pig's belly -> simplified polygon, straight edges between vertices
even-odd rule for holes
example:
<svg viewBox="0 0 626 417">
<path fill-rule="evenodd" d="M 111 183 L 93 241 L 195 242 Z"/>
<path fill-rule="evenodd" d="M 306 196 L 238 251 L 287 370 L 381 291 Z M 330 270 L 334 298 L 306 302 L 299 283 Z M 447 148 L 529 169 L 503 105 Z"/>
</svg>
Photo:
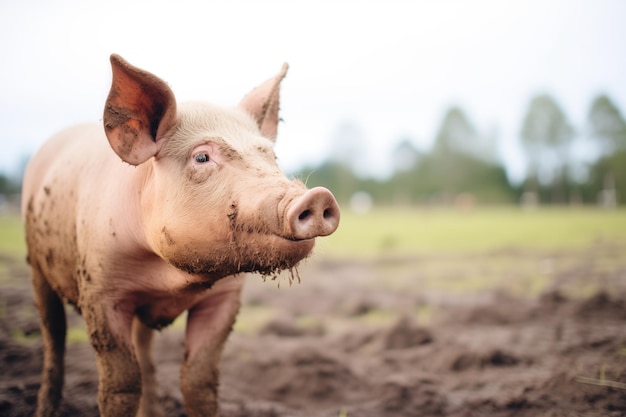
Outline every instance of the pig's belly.
<svg viewBox="0 0 626 417">
<path fill-rule="evenodd" d="M 179 289 L 170 288 L 164 291 L 139 291 L 134 293 L 131 297 L 135 306 L 135 313 L 144 324 L 151 328 L 160 329 L 170 324 L 185 311 L 190 309 L 201 302 L 205 305 L 207 300 L 212 305 L 217 308 L 222 301 L 226 298 L 234 296 L 238 297 L 239 292 L 242 287 L 244 278 L 240 275 L 226 277 L 218 281 L 209 289 L 198 291 L 186 291 Z"/>
<path fill-rule="evenodd" d="M 143 294 L 138 297 L 135 313 L 142 323 L 151 328 L 156 329 L 160 329 L 169 325 L 180 315 L 194 305 L 201 296 L 200 294 L 184 297 L 175 297 L 171 295 L 167 296 L 150 296 Z"/>
</svg>

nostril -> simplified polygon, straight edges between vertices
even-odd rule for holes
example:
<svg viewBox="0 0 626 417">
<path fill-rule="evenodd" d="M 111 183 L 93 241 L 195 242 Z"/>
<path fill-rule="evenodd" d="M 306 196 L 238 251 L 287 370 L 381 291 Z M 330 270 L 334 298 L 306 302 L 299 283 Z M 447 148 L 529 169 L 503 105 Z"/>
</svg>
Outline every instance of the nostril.
<svg viewBox="0 0 626 417">
<path fill-rule="evenodd" d="M 312 215 L 312 214 L 311 210 L 307 209 L 308 210 L 304 210 L 298 217 L 299 220 L 304 220 Z"/>
<path fill-rule="evenodd" d="M 316 187 L 306 192 L 301 196 L 293 200 L 287 214 L 289 230 L 286 233 L 296 239 L 308 239 L 320 236 L 325 236 L 330 234 L 335 231 L 338 225 L 340 213 L 339 208 L 332 194 L 327 189 L 320 187 Z"/>
</svg>

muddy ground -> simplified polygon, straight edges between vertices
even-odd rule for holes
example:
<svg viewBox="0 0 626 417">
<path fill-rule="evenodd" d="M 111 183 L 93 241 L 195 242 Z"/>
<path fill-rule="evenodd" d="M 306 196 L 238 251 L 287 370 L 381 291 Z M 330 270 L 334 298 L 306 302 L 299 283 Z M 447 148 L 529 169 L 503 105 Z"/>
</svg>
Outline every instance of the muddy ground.
<svg viewBox="0 0 626 417">
<path fill-rule="evenodd" d="M 222 364 L 221 408 L 223 417 L 317 416 L 344 417 L 428 416 L 626 416 L 626 245 L 613 242 L 598 242 L 584 249 L 555 251 L 504 250 L 483 254 L 424 255 L 357 260 L 333 260 L 320 255 L 310 260 L 299 270 L 303 282 L 290 285 L 286 276 L 274 281 L 248 276 L 243 309 L 236 328 L 227 345 Z M 41 365 L 41 343 L 24 261 L 0 257 L 0 416 L 31 416 L 34 409 Z M 81 319 L 68 309 L 71 327 L 62 416 L 97 416 L 97 379 L 93 355 L 81 329 Z M 160 332 L 155 344 L 162 405 L 169 416 L 184 416 L 178 384 L 179 365 L 182 358 L 182 323 Z"/>
</svg>

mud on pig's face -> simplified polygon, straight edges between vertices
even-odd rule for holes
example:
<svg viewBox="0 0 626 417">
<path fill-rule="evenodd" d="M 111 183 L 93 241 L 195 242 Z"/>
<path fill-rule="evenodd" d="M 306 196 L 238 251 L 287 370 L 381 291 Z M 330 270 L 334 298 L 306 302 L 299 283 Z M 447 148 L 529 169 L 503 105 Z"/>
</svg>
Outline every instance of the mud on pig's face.
<svg viewBox="0 0 626 417">
<path fill-rule="evenodd" d="M 181 108 L 179 127 L 162 150 L 163 157 L 154 161 L 155 187 L 159 209 L 154 212 L 153 231 L 157 233 L 157 244 L 161 255 L 178 268 L 193 274 L 228 274 L 257 271 L 266 274 L 293 267 L 311 252 L 315 237 L 328 235 L 336 229 L 339 219 L 339 209 L 333 195 L 324 188 L 307 189 L 301 182 L 287 179 L 277 166 L 273 149 L 273 141 L 259 134 L 255 121 L 241 110 L 224 110 L 200 104 L 192 104 Z M 211 121 L 199 129 L 198 119 Z"/>
</svg>

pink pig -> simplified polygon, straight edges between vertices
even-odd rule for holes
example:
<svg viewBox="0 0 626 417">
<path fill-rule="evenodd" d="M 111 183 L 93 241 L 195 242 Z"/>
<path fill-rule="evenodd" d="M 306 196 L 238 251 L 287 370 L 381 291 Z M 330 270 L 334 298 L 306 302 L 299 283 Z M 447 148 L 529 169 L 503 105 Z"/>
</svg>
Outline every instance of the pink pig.
<svg viewBox="0 0 626 417">
<path fill-rule="evenodd" d="M 292 269 L 312 251 L 315 237 L 332 234 L 339 224 L 340 210 L 332 194 L 323 187 L 308 190 L 301 182 L 287 179 L 276 166 L 273 148 L 279 119 L 279 87 L 288 67 L 245 96 L 237 108 L 227 109 L 203 103 L 177 104 L 170 87 L 162 80 L 112 54 L 113 79 L 103 116 L 104 127 L 95 124 L 72 127 L 51 138 L 30 161 L 24 180 L 22 207 L 35 300 L 40 315 L 44 349 L 44 364 L 36 416 L 55 416 L 62 396 L 66 326 L 64 302 L 74 305 L 83 315 L 96 356 L 99 375 L 98 402 L 102 417 L 118 417 L 159 415 L 154 366 L 150 351 L 153 330 L 167 326 L 182 313 L 188 311 L 181 385 L 187 416 L 218 416 L 219 363 L 222 350 L 238 313 L 244 272 L 269 274 Z"/>
</svg>

